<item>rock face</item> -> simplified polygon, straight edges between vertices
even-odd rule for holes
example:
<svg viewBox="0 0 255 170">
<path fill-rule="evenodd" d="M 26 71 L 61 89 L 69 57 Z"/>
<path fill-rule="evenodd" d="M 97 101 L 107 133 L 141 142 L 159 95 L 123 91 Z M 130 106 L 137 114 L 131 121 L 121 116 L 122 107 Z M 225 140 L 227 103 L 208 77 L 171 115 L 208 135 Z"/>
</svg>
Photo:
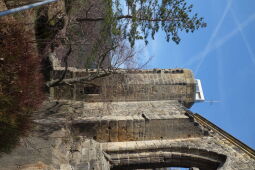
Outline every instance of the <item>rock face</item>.
<svg viewBox="0 0 255 170">
<path fill-rule="evenodd" d="M 12 153 L 3 155 L 0 159 L 1 170 L 24 169 L 33 170 L 37 169 L 52 170 L 84 170 L 149 169 L 171 167 L 183 167 L 204 170 L 250 170 L 255 168 L 255 152 L 250 148 L 197 114 L 194 114 L 187 109 L 195 102 L 195 81 L 190 70 L 183 69 L 154 69 L 156 70 L 120 71 L 119 73 L 90 82 L 90 85 L 78 83 L 71 87 L 67 86 L 55 87 L 51 89 L 51 99 L 45 102 L 42 108 L 34 114 L 35 129 L 30 136 L 21 140 L 20 145 Z M 83 76 L 90 73 L 83 70 L 69 70 L 68 76 L 73 77 Z M 57 77 L 60 71 L 56 69 L 52 74 L 52 78 Z"/>
</svg>

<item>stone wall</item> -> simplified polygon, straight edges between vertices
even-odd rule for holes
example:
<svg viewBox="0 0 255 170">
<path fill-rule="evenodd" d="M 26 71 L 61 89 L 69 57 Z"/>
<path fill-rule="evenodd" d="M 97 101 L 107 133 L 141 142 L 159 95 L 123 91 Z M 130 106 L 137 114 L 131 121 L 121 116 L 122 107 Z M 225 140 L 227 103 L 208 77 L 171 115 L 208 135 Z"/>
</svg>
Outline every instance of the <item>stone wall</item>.
<svg viewBox="0 0 255 170">
<path fill-rule="evenodd" d="M 194 103 L 195 93 L 195 81 L 193 76 L 190 70 L 184 69 L 156 69 L 154 70 L 140 70 L 125 72 L 121 72 L 106 77 L 100 78 L 86 84 L 82 83 L 77 83 L 73 86 L 67 86 L 56 87 L 51 90 L 54 98 L 59 99 L 70 99 L 84 101 L 88 102 L 113 101 L 144 101 L 167 100 L 177 100 L 184 104 L 186 107 L 190 107 Z M 85 76 L 89 74 L 88 72 L 75 72 L 71 71 L 73 72 L 69 72 L 66 78 L 72 78 Z M 56 79 L 61 73 L 61 71 L 54 71 L 53 75 L 53 79 Z M 89 93 L 90 88 L 98 88 L 98 92 L 93 92 Z"/>
<path fill-rule="evenodd" d="M 0 158 L 1 170 L 14 170 L 18 169 L 31 170 L 43 169 L 44 170 L 102 170 L 150 168 L 169 167 L 197 167 L 201 170 L 252 170 L 255 166 L 255 160 L 240 148 L 216 132 L 200 124 L 195 124 L 196 121 L 191 119 L 192 113 L 188 113 L 175 101 L 162 101 L 162 106 L 167 105 L 160 109 L 160 102 L 140 102 L 142 104 L 122 102 L 118 107 L 118 103 L 113 103 L 112 109 L 111 113 L 116 114 L 116 121 L 121 115 L 121 107 L 124 111 L 128 107 L 132 108 L 136 105 L 142 107 L 152 105 L 143 113 L 148 116 L 152 124 L 156 123 L 153 128 L 144 128 L 151 134 L 153 138 L 141 139 L 134 139 L 130 140 L 126 131 L 115 131 L 113 136 L 122 138 L 123 142 L 116 142 L 104 140 L 98 140 L 108 133 L 97 133 L 98 139 L 93 139 L 93 135 L 84 135 L 83 133 L 88 134 L 94 126 L 83 127 L 81 132 L 77 133 L 77 123 L 83 123 L 84 120 L 88 121 L 92 118 L 90 114 L 86 117 L 86 108 L 96 108 L 95 103 L 91 103 L 64 101 L 57 103 L 50 103 L 41 110 L 36 113 L 35 128 L 31 136 L 22 139 L 20 145 L 10 154 L 5 154 Z M 135 116 L 141 120 L 143 118 L 139 113 L 140 110 L 135 108 L 130 112 L 130 116 L 125 115 L 126 119 Z M 158 125 L 156 121 L 173 120 L 178 121 L 179 119 L 188 120 L 183 124 L 167 122 L 168 125 L 164 125 L 161 121 Z M 149 113 L 150 107 L 156 109 L 161 115 L 157 115 L 153 118 L 154 113 Z M 160 138 L 161 127 L 164 127 L 168 132 L 166 132 L 164 138 Z M 122 120 L 117 122 L 118 128 L 124 124 Z M 181 136 L 177 137 L 171 132 L 175 132 Z M 195 133 L 190 136 L 182 136 L 182 135 Z M 105 106 L 98 103 L 99 108 Z M 79 113 L 83 107 L 85 112 Z M 98 114 L 94 119 L 101 118 Z M 168 115 L 167 110 L 172 108 Z M 104 130 L 109 130 L 107 125 Z M 94 106 L 85 106 L 90 104 Z M 203 133 L 207 130 L 207 134 Z"/>
<path fill-rule="evenodd" d="M 117 167 L 128 168 L 132 169 L 131 167 L 141 168 L 150 167 L 162 167 L 162 165 L 166 167 L 179 167 L 198 167 L 202 170 L 218 169 L 219 170 L 245 170 L 254 169 L 255 165 L 255 160 L 244 152 L 233 145 L 232 143 L 218 135 L 212 132 L 208 137 L 196 138 L 183 139 L 171 140 L 155 140 L 139 142 L 125 142 L 103 143 L 103 149 L 107 153 L 112 157 L 113 165 Z"/>
<path fill-rule="evenodd" d="M 194 114 L 186 108 L 193 104 L 195 93 L 195 83 L 191 72 L 187 70 L 161 70 L 126 71 L 93 81 L 96 86 L 100 86 L 100 94 L 91 94 L 91 96 L 79 92 L 87 86 L 76 83 L 73 87 L 65 86 L 51 88 L 51 94 L 54 99 L 44 103 L 43 107 L 33 114 L 34 129 L 30 136 L 21 140 L 20 144 L 12 153 L 3 155 L 0 159 L 1 170 L 12 170 L 16 169 L 33 170 L 41 169 L 46 170 L 131 170 L 139 169 L 173 167 L 184 167 L 202 170 L 250 170 L 255 168 L 255 151 L 239 141 L 197 114 Z M 89 72 L 79 71 L 68 72 L 67 77 L 83 76 Z M 61 73 L 56 70 L 54 77 Z M 130 89 L 125 93 L 125 88 Z"/>
<path fill-rule="evenodd" d="M 203 132 L 193 124 L 191 119 L 185 115 L 186 111 L 177 101 L 151 101 L 129 102 L 112 102 L 106 103 L 102 102 L 96 103 L 88 103 L 84 104 L 82 112 L 78 113 L 78 110 L 74 111 L 80 116 L 74 119 L 72 125 L 74 135 L 84 136 L 95 139 L 96 141 L 103 142 L 132 141 L 137 141 L 157 139 L 176 139 L 203 136 Z"/>
</svg>

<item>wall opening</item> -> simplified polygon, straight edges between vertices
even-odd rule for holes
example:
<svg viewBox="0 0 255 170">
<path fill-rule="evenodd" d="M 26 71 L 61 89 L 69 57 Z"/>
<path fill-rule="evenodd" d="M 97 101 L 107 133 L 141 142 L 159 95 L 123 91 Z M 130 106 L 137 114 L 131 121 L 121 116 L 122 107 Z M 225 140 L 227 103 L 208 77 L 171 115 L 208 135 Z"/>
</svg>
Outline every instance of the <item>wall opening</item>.
<svg viewBox="0 0 255 170">
<path fill-rule="evenodd" d="M 146 165 L 148 166 L 138 167 L 131 167 L 133 166 L 129 167 L 131 166 L 127 167 L 114 167 L 110 169 L 113 170 L 200 170 L 199 168 L 193 167 L 188 168 L 186 167 L 177 167 L 179 166 L 171 167 L 164 167 L 164 165 L 160 166 L 152 166 Z M 207 169 L 210 170 L 217 170 L 215 169 Z"/>
<path fill-rule="evenodd" d="M 168 170 L 191 170 L 191 168 L 187 168 L 179 167 L 169 167 L 165 169 Z"/>
<path fill-rule="evenodd" d="M 141 149 L 137 148 L 134 150 L 128 150 L 130 149 L 120 151 L 116 150 L 107 150 L 106 152 L 111 160 L 112 170 L 137 170 L 139 169 L 162 170 L 216 170 L 223 165 L 226 160 L 226 156 L 215 152 L 208 151 L 201 149 L 180 147 L 160 148 L 162 149 L 154 148 L 145 148 L 141 147 Z"/>
<path fill-rule="evenodd" d="M 85 94 L 100 94 L 101 92 L 101 88 L 99 86 L 93 85 L 88 85 L 90 86 L 85 86 L 84 88 L 80 90 L 80 93 Z"/>
<path fill-rule="evenodd" d="M 201 102 L 205 101 L 204 93 L 203 92 L 201 81 L 198 79 L 196 79 L 196 93 L 195 98 L 196 102 Z"/>
<path fill-rule="evenodd" d="M 198 169 L 189 168 L 179 167 L 164 167 L 166 168 L 161 168 L 147 169 L 148 170 L 200 170 Z M 138 170 L 147 170 L 145 169 L 135 169 Z"/>
</svg>

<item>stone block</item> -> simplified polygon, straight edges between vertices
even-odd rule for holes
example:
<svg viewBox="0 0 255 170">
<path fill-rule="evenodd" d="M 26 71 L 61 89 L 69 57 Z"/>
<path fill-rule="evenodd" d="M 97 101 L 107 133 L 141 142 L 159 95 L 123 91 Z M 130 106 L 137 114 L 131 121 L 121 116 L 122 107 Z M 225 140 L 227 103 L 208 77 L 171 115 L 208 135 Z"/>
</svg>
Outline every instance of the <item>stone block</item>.
<svg viewBox="0 0 255 170">
<path fill-rule="evenodd" d="M 118 140 L 118 121 L 114 120 L 109 120 L 109 142 L 117 142 Z"/>
<path fill-rule="evenodd" d="M 135 140 L 133 130 L 133 119 L 129 119 L 127 120 L 126 121 L 126 127 L 127 128 L 126 131 L 127 129 L 126 134 L 127 141 L 131 141 Z"/>
<path fill-rule="evenodd" d="M 109 141 L 110 137 L 109 134 L 110 136 L 109 130 L 110 132 L 108 120 L 102 119 L 100 122 L 100 128 L 98 129 L 97 136 L 97 141 L 101 142 L 108 141 Z"/>
<path fill-rule="evenodd" d="M 127 139 L 127 127 L 126 120 L 118 120 L 118 141 L 122 142 L 120 141 L 126 141 Z"/>
</svg>

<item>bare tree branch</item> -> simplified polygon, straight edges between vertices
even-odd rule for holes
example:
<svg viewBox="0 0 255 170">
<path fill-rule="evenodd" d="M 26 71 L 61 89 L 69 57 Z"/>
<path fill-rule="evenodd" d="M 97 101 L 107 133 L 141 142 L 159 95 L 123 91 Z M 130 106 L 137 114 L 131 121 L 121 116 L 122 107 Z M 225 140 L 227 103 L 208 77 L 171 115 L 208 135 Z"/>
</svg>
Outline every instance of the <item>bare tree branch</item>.
<svg viewBox="0 0 255 170">
<path fill-rule="evenodd" d="M 69 49 L 65 55 L 64 58 L 65 69 L 61 76 L 58 80 L 51 81 L 46 83 L 46 84 L 48 87 L 52 87 L 58 85 L 59 85 L 60 81 L 61 83 L 65 77 L 66 74 L 68 70 L 68 57 L 71 53 L 72 51 L 72 47 L 73 46 L 69 45 Z"/>
<path fill-rule="evenodd" d="M 134 48 L 130 48 L 127 41 L 121 37 L 112 37 L 114 38 L 113 42 L 115 43 L 109 45 L 105 45 L 105 41 L 99 39 L 94 50 L 95 51 L 92 55 L 92 58 L 96 61 L 92 61 L 96 64 L 96 72 L 90 73 L 87 76 L 71 78 L 65 78 L 65 75 L 68 70 L 67 63 L 67 58 L 71 52 L 71 44 L 69 50 L 66 54 L 64 58 L 65 64 L 65 69 L 63 73 L 60 78 L 56 80 L 52 80 L 46 83 L 47 87 L 52 87 L 62 85 L 66 85 L 66 84 L 71 86 L 76 83 L 81 83 L 86 84 L 98 78 L 100 78 L 108 76 L 112 74 L 117 74 L 119 69 L 121 68 L 125 68 L 127 66 L 133 69 L 139 66 L 136 59 L 136 53 Z M 105 64 L 105 63 L 106 58 L 107 59 L 111 60 L 111 64 Z M 149 61 L 149 60 L 144 64 L 142 66 L 146 65 Z"/>
<path fill-rule="evenodd" d="M 113 74 L 113 71 L 109 72 L 105 73 L 105 72 L 102 73 L 98 72 L 100 73 L 95 73 L 84 77 L 80 77 L 67 79 L 64 79 L 60 81 L 56 80 L 54 80 L 47 82 L 47 86 L 50 87 L 52 87 L 52 84 L 59 85 L 67 84 L 71 84 L 79 82 L 88 82 L 96 79 L 99 78 L 107 76 Z"/>
</svg>

